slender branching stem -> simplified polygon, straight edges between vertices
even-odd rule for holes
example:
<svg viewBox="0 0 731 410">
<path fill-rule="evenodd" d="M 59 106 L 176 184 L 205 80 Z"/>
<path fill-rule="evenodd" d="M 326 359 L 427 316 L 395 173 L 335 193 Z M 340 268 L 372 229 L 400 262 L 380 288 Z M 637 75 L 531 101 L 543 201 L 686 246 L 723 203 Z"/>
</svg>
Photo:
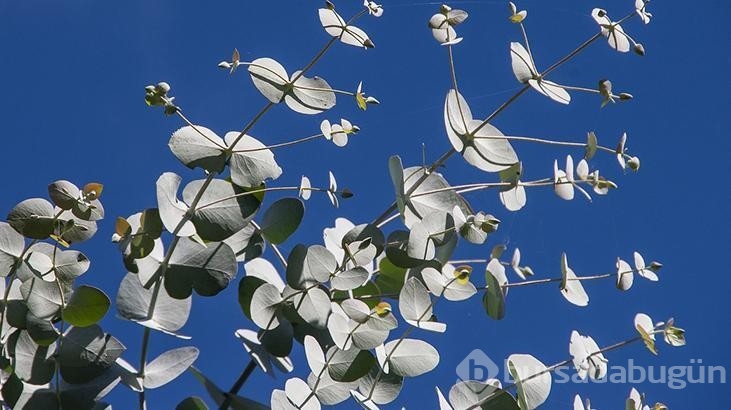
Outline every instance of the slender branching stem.
<svg viewBox="0 0 731 410">
<path fill-rule="evenodd" d="M 251 359 L 239 377 L 232 386 L 226 395 L 224 400 L 219 407 L 219 410 L 227 410 L 233 401 L 234 398 L 242 387 L 250 375 L 252 374 L 256 367 L 256 362 L 252 359 Z"/>
<path fill-rule="evenodd" d="M 233 199 L 240 198 L 248 196 L 266 192 L 285 191 L 298 191 L 301 187 L 293 186 L 287 186 L 285 187 L 273 187 L 250 190 L 214 200 L 201 205 L 196 208 L 197 210 L 201 210 L 221 203 Z"/>
<path fill-rule="evenodd" d="M 322 133 L 313 135 L 294 140 L 262 147 L 259 148 L 243 149 L 234 150 L 231 152 L 236 153 L 253 152 L 265 150 L 270 149 L 268 150 L 284 147 L 290 146 L 324 137 Z"/>
</svg>

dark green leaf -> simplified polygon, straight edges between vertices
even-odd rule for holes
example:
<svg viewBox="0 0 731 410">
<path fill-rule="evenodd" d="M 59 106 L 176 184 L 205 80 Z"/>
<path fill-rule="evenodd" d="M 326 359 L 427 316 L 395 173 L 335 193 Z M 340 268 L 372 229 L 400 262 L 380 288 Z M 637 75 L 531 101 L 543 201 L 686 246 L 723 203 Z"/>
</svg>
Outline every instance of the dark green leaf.
<svg viewBox="0 0 731 410">
<path fill-rule="evenodd" d="M 202 399 L 196 396 L 192 396 L 185 399 L 178 404 L 175 408 L 175 410 L 208 410 L 208 407 Z"/>
<path fill-rule="evenodd" d="M 34 239 L 46 239 L 54 230 L 54 208 L 52 204 L 46 200 L 41 198 L 32 198 L 23 201 L 16 205 L 9 213 L 7 219 L 8 223 L 18 232 L 24 236 Z"/>
<path fill-rule="evenodd" d="M 108 310 L 111 303 L 107 295 L 99 289 L 88 286 L 82 286 L 75 290 L 72 296 L 63 310 L 62 315 L 63 320 L 74 326 L 81 327 L 89 326 L 96 323 L 102 319 Z"/>
<path fill-rule="evenodd" d="M 262 233 L 267 240 L 274 244 L 279 244 L 285 241 L 291 234 L 295 232 L 303 218 L 305 209 L 302 201 L 297 198 L 284 198 L 277 201 L 270 206 L 265 213 L 261 227 Z"/>
<path fill-rule="evenodd" d="M 65 381 L 72 384 L 82 384 L 88 382 L 104 373 L 124 351 L 125 347 L 114 337 L 103 332 L 97 324 L 87 327 L 72 327 L 66 334 L 60 347 L 58 360 L 61 366 L 61 374 Z"/>
<path fill-rule="evenodd" d="M 45 385 L 38 386 L 22 382 L 15 374 L 11 374 L 8 379 L 3 383 L 2 390 L 2 396 L 5 403 L 10 405 L 14 409 L 23 409 L 36 410 L 55 409 L 59 408 L 56 392 Z"/>
<path fill-rule="evenodd" d="M 59 332 L 50 321 L 38 318 L 31 313 L 27 312 L 25 323 L 26 328 L 30 337 L 40 346 L 49 346 L 59 338 Z"/>
<path fill-rule="evenodd" d="M 79 189 L 75 184 L 65 180 L 59 180 L 50 184 L 48 187 L 49 196 L 55 205 L 64 210 L 68 210 L 73 208 L 80 196 L 81 191 Z"/>
</svg>

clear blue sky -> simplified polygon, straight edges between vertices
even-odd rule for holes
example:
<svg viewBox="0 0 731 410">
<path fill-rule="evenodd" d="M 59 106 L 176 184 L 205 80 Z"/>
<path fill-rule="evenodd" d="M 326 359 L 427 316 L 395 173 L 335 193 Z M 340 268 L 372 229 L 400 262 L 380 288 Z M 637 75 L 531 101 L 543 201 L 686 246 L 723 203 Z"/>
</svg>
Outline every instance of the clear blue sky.
<svg viewBox="0 0 731 410">
<path fill-rule="evenodd" d="M 643 160 L 639 174 L 623 174 L 612 157 L 598 158 L 594 164 L 621 188 L 592 202 L 559 200 L 549 189 L 529 190 L 527 207 L 513 215 L 502 208 L 494 191 L 468 196 L 475 207 L 495 214 L 504 224 L 485 248 L 465 244 L 461 255 L 485 258 L 492 244 L 508 241 L 519 248 L 539 277 L 556 277 L 562 250 L 580 275 L 612 271 L 617 255 L 629 260 L 634 250 L 664 263 L 659 284 L 638 280 L 628 293 L 619 293 L 610 282 L 588 283 L 591 304 L 585 309 L 569 305 L 552 285 L 513 290 L 508 297 L 507 318 L 499 323 L 484 315 L 479 297 L 457 304 L 439 303 L 436 314 L 450 325 L 445 335 L 415 334 L 438 346 L 443 358 L 437 370 L 407 382 L 396 403 L 411 408 L 437 408 L 434 384 L 447 391 L 456 379 L 454 368 L 471 349 L 480 348 L 499 361 L 513 353 L 531 353 L 547 364 L 567 359 L 569 335 L 574 328 L 606 345 L 633 336 L 632 318 L 642 311 L 661 321 L 672 315 L 687 332 L 688 346 L 676 349 L 661 344 L 660 358 L 651 357 L 639 344 L 608 355 L 611 366 L 633 359 L 637 365 L 688 365 L 692 358 L 709 365 L 731 366 L 728 291 L 731 281 L 726 261 L 729 250 L 729 140 L 725 125 L 729 109 L 730 40 L 724 17 L 731 11 L 727 2 L 653 1 L 649 6 L 655 17 L 647 27 L 634 18 L 624 28 L 646 46 L 646 57 L 616 53 L 602 40 L 551 76 L 556 82 L 593 87 L 600 78 L 611 78 L 616 90 L 635 94 L 632 102 L 599 109 L 598 97 L 576 93 L 570 107 L 561 106 L 531 91 L 493 123 L 508 134 L 583 141 L 588 130 L 595 130 L 600 141 L 610 146 L 627 130 L 629 151 Z M 200 172 L 186 170 L 169 152 L 166 141 L 181 122 L 143 104 L 144 86 L 164 80 L 171 84 L 178 103 L 192 120 L 220 133 L 241 128 L 265 103 L 243 70 L 232 77 L 215 67 L 237 47 L 243 60 L 272 56 L 292 71 L 307 62 L 328 39 L 317 20 L 318 1 L 293 0 L 197 2 L 182 1 L 52 2 L 0 0 L 0 112 L 3 120 L 0 212 L 6 212 L 22 199 L 46 195 L 46 184 L 58 179 L 103 182 L 106 217 L 92 243 L 81 245 L 93 267 L 80 281 L 102 287 L 113 299 L 125 271 L 111 238 L 115 216 L 126 216 L 155 205 L 155 181 L 162 172 L 174 171 L 187 180 L 200 178 Z M 285 172 L 276 184 L 297 184 L 301 174 L 309 175 L 315 185 L 325 185 L 328 169 L 357 195 L 334 212 L 322 194 L 310 200 L 302 230 L 282 248 L 321 241 L 321 231 L 340 215 L 362 223 L 378 215 L 393 198 L 385 161 L 396 153 L 409 165 L 420 165 L 423 145 L 428 161 L 449 149 L 442 118 L 443 101 L 450 84 L 445 50 L 434 41 L 425 24 L 439 4 L 404 0 L 386 1 L 384 17 L 361 21 L 377 47 L 367 51 L 339 44 L 313 71 L 334 86 L 353 91 L 360 80 L 383 104 L 360 113 L 346 96 L 325 116 L 302 116 L 279 106 L 250 132 L 261 140 L 272 143 L 318 133 L 321 119 L 348 118 L 362 129 L 345 151 L 323 141 L 275 153 Z M 454 2 L 471 16 L 458 30 L 465 39 L 455 50 L 460 87 L 476 116 L 486 116 L 518 88 L 509 63 L 508 42 L 521 40 L 519 29 L 506 21 L 506 1 Z M 232 333 L 239 328 L 252 328 L 236 303 L 236 282 L 214 299 L 195 298 L 192 318 L 184 330 L 203 351 L 196 365 L 226 390 L 249 360 Z M 529 9 L 527 28 L 539 68 L 547 66 L 597 31 L 590 8 L 603 6 L 616 18 L 631 10 L 634 2 L 522 1 L 518 6 Z M 727 409 L 731 389 L 719 384 L 690 385 L 681 391 L 647 383 L 638 389 L 676 409 Z M 570 408 L 575 393 L 590 397 L 597 408 L 620 408 L 631 386 L 555 384 L 545 408 Z M 554 159 L 582 153 L 526 144 L 516 146 L 530 178 L 550 176 Z M 206 394 L 188 373 L 174 383 L 148 395 L 151 409 L 171 408 L 188 394 Z M 127 346 L 126 359 L 138 362 L 142 328 L 115 318 L 112 311 L 102 324 Z M 271 379 L 257 371 L 244 386 L 241 394 L 267 403 L 270 389 L 282 387 L 285 378 Z M 491 179 L 453 158 L 443 171 L 452 184 Z M 137 397 L 120 385 L 109 398 L 116 408 L 131 408 Z M 160 334 L 153 334 L 151 357 L 182 342 Z M 359 10 L 359 0 L 337 2 L 345 16 Z M 300 378 L 307 376 L 299 347 L 294 356 Z"/>
</svg>

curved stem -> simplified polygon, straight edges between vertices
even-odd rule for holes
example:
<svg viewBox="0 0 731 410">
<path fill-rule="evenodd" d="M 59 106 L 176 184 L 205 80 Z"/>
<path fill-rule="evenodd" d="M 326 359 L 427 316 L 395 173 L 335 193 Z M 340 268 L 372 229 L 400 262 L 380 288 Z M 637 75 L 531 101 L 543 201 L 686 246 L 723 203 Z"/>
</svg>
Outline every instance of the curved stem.
<svg viewBox="0 0 731 410">
<path fill-rule="evenodd" d="M 269 150 L 277 148 L 289 146 L 294 145 L 316 139 L 323 137 L 324 136 L 321 132 L 320 134 L 318 134 L 290 141 L 257 148 L 250 149 L 232 150 L 233 153 L 253 152 L 265 150 L 269 149 Z"/>
</svg>

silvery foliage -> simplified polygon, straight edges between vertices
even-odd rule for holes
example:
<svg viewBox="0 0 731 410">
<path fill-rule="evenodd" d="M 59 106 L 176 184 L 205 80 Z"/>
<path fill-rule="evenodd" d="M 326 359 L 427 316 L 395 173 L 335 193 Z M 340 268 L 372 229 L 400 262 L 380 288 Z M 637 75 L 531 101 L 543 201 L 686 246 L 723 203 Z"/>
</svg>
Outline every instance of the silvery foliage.
<svg viewBox="0 0 731 410">
<path fill-rule="evenodd" d="M 371 222 L 339 218 L 323 233 L 323 244 L 295 244 L 287 256 L 278 249 L 298 228 L 312 193 L 324 193 L 334 207 L 353 195 L 340 187 L 332 171 L 319 189 L 304 175 L 299 187 L 277 187 L 276 180 L 283 172 L 272 149 L 322 138 L 343 148 L 361 128 L 347 120 L 322 120 L 319 135 L 270 146 L 248 133 L 251 127 L 222 134 L 188 120 L 174 101 L 169 83 L 147 86 L 145 101 L 183 119 L 186 124 L 171 134 L 169 145 L 173 155 L 204 178 L 188 180 L 172 172 L 162 172 L 156 183 L 157 206 L 116 220 L 114 237 L 127 273 L 118 287 L 117 317 L 143 326 L 142 359 L 137 368 L 121 357 L 126 347 L 97 324 L 110 307 L 110 300 L 100 289 L 74 283 L 90 266 L 84 254 L 68 248 L 95 235 L 97 221 L 104 217 L 100 184 L 92 183 L 80 188 L 67 180 L 49 184 L 49 199 L 34 198 L 21 201 L 0 224 L 0 275 L 4 292 L 0 330 L 2 349 L 2 401 L 15 408 L 109 408 L 102 398 L 120 383 L 138 394 L 144 408 L 145 392 L 168 384 L 188 369 L 198 379 L 219 408 L 254 409 L 317 409 L 351 400 L 370 410 L 396 400 L 406 379 L 428 373 L 440 363 L 440 352 L 426 340 L 409 336 L 413 327 L 438 334 L 448 330 L 435 316 L 438 301 L 463 301 L 481 293 L 486 314 L 499 321 L 506 317 L 509 288 L 555 282 L 566 301 L 581 307 L 590 303 L 583 281 L 616 277 L 616 287 L 623 292 L 632 288 L 635 274 L 654 283 L 662 265 L 633 252 L 633 266 L 618 257 L 614 272 L 590 276 L 577 275 L 564 252 L 559 259 L 561 277 L 536 279 L 518 247 L 506 258 L 506 245 L 497 245 L 483 262 L 455 263 L 451 258 L 460 243 L 485 244 L 501 222 L 490 213 L 472 208 L 465 194 L 471 191 L 497 188 L 500 202 L 511 213 L 526 206 L 526 188 L 549 185 L 562 200 L 573 200 L 576 190 L 591 201 L 590 191 L 603 196 L 618 186 L 591 170 L 589 162 L 598 153 L 614 154 L 622 169 L 639 170 L 639 159 L 626 153 L 626 132 L 614 149 L 599 145 L 597 136 L 590 131 L 584 144 L 507 135 L 490 123 L 496 114 L 483 119 L 474 113 L 455 82 L 447 92 L 444 107 L 445 138 L 451 149 L 431 166 L 404 166 L 400 157 L 393 155 L 387 164 L 394 190 L 393 206 Z M 254 328 L 235 331 L 251 361 L 232 391 L 222 390 L 193 365 L 199 353 L 195 346 L 173 348 L 148 361 L 149 332 L 156 331 L 184 340 L 191 339 L 181 332 L 192 308 L 193 295 L 213 297 L 235 281 L 241 265 L 245 274 L 238 281 L 239 304 Z M 319 115 L 336 106 L 336 94 L 350 94 L 362 111 L 379 100 L 364 93 L 361 81 L 355 92 L 334 90 L 324 78 L 309 75 L 311 64 L 292 73 L 270 56 L 242 62 L 236 49 L 229 60 L 218 64 L 232 74 L 243 65 L 266 104 L 256 120 L 280 102 L 298 114 Z M 440 409 L 535 409 L 551 394 L 551 369 L 530 354 L 516 353 L 506 358 L 513 384 L 503 386 L 498 380 L 462 381 L 450 387 L 446 396 L 436 387 Z M 520 27 L 523 40 L 508 44 L 512 71 L 523 88 L 509 102 L 531 89 L 563 105 L 572 102 L 568 89 L 601 95 L 603 105 L 632 99 L 629 93 L 614 94 L 610 80 L 600 80 L 598 89 L 565 86 L 545 78 L 579 51 L 581 47 L 543 72 L 538 69 L 523 25 L 528 13 L 510 2 L 508 21 Z M 671 347 L 685 344 L 684 331 L 669 321 L 656 323 L 643 312 L 635 318 L 636 337 L 603 349 L 589 336 L 576 331 L 571 333 L 567 364 L 573 364 L 580 377 L 601 378 L 607 373 L 608 351 L 639 339 L 656 355 L 655 334 L 660 334 Z M 354 25 L 361 16 L 381 17 L 383 6 L 364 0 L 363 10 L 346 20 L 329 0 L 317 15 L 330 40 L 316 59 L 338 43 L 367 49 L 376 46 L 364 30 Z M 515 142 L 583 147 L 583 157 L 576 166 L 571 153 L 544 178 L 526 181 Z M 270 375 L 295 370 L 289 357 L 296 341 L 303 345 L 308 366 L 272 392 L 270 404 L 258 403 L 237 393 L 255 366 Z M 621 26 L 636 14 L 645 25 L 651 20 L 646 0 L 636 0 L 633 13 L 614 22 L 602 8 L 591 11 L 600 31 L 588 43 L 603 36 L 615 51 L 645 51 Z M 437 43 L 451 49 L 463 40 L 454 28 L 467 20 L 468 12 L 443 5 L 427 22 Z M 454 186 L 435 169 L 455 153 L 494 181 Z M 648 408 L 644 397 L 633 388 L 626 408 Z M 207 408 L 199 397 L 187 397 L 177 407 L 184 409 Z M 295 195 L 270 201 L 266 192 L 288 190 Z M 576 395 L 573 409 L 589 409 L 590 402 Z M 267 247 L 279 259 L 280 269 L 268 258 Z M 472 276 L 474 269 L 484 269 L 484 281 Z M 386 231 L 386 223 L 397 219 L 401 226 Z M 515 273 L 517 282 L 509 281 L 506 265 Z M 405 327 L 400 337 L 392 331 Z"/>
</svg>

